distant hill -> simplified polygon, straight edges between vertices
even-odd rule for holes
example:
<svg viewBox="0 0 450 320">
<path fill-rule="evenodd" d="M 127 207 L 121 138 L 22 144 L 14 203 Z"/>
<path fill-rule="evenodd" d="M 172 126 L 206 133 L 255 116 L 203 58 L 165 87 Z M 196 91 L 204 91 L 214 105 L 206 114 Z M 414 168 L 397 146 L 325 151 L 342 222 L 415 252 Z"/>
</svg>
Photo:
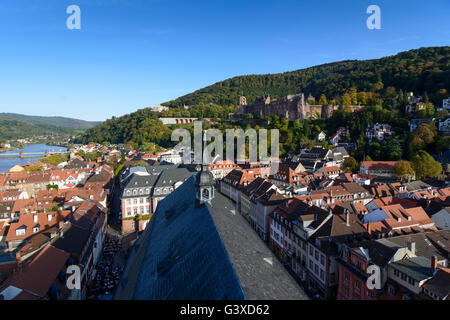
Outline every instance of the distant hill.
<svg viewBox="0 0 450 320">
<path fill-rule="evenodd" d="M 32 116 L 10 113 L 0 113 L 0 141 L 33 137 L 53 134 L 72 135 L 80 134 L 86 130 L 100 124 L 100 122 L 91 122 L 82 120 L 60 117 L 54 117 Z"/>
<path fill-rule="evenodd" d="M 359 61 L 355 60 L 331 63 L 289 72 L 275 74 L 249 75 L 239 76 L 219 82 L 163 104 L 172 107 L 180 107 L 184 105 L 190 105 L 215 103 L 220 105 L 237 104 L 239 95 L 244 95 L 249 103 L 253 102 L 257 96 L 269 95 L 273 98 L 278 99 L 289 94 L 296 94 L 302 92 L 306 94 L 310 93 L 317 98 L 323 93 L 329 99 L 342 95 L 354 86 L 358 91 L 373 91 L 376 84 L 381 81 L 385 88 L 390 86 L 420 94 L 427 92 L 431 100 L 437 104 L 440 97 L 436 92 L 441 89 L 446 89 L 450 92 L 450 46 L 444 47 L 433 47 L 416 49 L 379 59 Z"/>
<path fill-rule="evenodd" d="M 22 121 L 6 118 L 0 115 L 0 141 L 15 139 L 19 139 L 52 134 L 58 133 L 68 135 L 73 134 L 78 132 L 74 128 L 57 127 L 46 125 L 36 125 Z"/>
<path fill-rule="evenodd" d="M 0 117 L 22 121 L 36 125 L 42 125 L 46 126 L 48 125 L 58 127 L 63 127 L 79 129 L 87 129 L 96 126 L 102 122 L 93 122 L 63 117 L 32 116 L 12 113 L 0 113 Z"/>
</svg>

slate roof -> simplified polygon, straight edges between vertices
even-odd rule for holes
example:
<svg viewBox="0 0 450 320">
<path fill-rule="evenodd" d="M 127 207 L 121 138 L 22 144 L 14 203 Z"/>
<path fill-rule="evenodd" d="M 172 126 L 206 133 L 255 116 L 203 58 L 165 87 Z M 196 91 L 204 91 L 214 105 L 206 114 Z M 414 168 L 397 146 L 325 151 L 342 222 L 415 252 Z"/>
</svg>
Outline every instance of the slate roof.
<svg viewBox="0 0 450 320">
<path fill-rule="evenodd" d="M 74 254 L 81 255 L 82 251 L 86 244 L 88 240 L 91 233 L 90 230 L 81 228 L 75 225 L 69 223 L 68 225 L 63 228 L 64 234 L 63 232 L 63 237 L 59 237 L 53 244 L 53 246 L 66 252 L 72 253 Z"/>
<path fill-rule="evenodd" d="M 123 189 L 121 197 L 124 198 L 131 197 L 135 197 L 137 196 L 132 193 L 128 197 L 125 192 L 129 189 L 144 188 L 153 188 L 159 176 L 157 175 L 148 175 L 132 174 L 125 183 Z"/>
<path fill-rule="evenodd" d="M 406 247 L 408 242 L 415 242 L 416 255 L 425 257 L 429 259 L 434 255 L 438 257 L 438 261 L 444 260 L 448 258 L 450 253 L 450 231 L 444 230 L 440 230 L 438 231 L 434 231 L 391 237 L 387 239 L 382 239 L 376 240 L 379 242 L 387 246 L 392 247 Z M 439 245 L 438 241 L 444 245 L 444 246 Z"/>
<path fill-rule="evenodd" d="M 450 269 L 446 268 L 439 268 L 433 278 L 427 281 L 423 286 L 423 288 L 439 294 L 440 297 L 449 299 L 448 298 L 450 294 Z"/>
<path fill-rule="evenodd" d="M 195 207 L 195 177 L 191 177 L 187 181 L 158 204 L 158 208 L 149 225 L 134 248 L 114 299 L 123 299 L 214 300 L 270 299 L 308 299 L 304 293 L 244 218 L 235 211 L 235 204 L 217 191 L 211 204 Z"/>
<path fill-rule="evenodd" d="M 124 276 L 117 292 L 116 298 L 120 299 L 153 300 L 180 300 L 184 299 L 207 300 L 244 300 L 245 296 L 222 241 L 206 206 L 194 208 L 195 193 L 193 176 L 188 181 L 160 202 L 151 222 L 135 247 L 134 253 L 131 257 Z"/>
<path fill-rule="evenodd" d="M 391 247 L 387 246 L 380 242 L 371 240 L 354 243 L 347 244 L 350 247 L 356 249 L 361 248 L 366 249 L 370 257 L 370 261 L 379 266 L 382 267 L 386 266 L 390 259 L 394 256 L 396 252 L 396 248 Z"/>
<path fill-rule="evenodd" d="M 424 190 L 431 188 L 432 187 L 428 184 L 420 180 L 416 180 L 418 181 L 412 181 L 408 183 L 404 183 L 404 185 L 409 192 L 413 192 L 417 191 Z"/>
<path fill-rule="evenodd" d="M 430 263 L 429 259 L 421 256 L 416 256 L 418 257 L 413 257 L 408 259 L 400 260 L 396 262 L 391 263 L 390 266 L 406 274 L 416 280 L 421 281 L 428 278 L 432 276 L 432 272 L 430 267 Z"/>
<path fill-rule="evenodd" d="M 176 183 L 181 181 L 182 182 L 186 181 L 189 177 L 193 175 L 195 172 L 190 170 L 186 168 L 179 167 L 177 168 L 170 168 L 162 171 L 155 185 L 155 188 L 161 187 L 172 186 Z"/>
<path fill-rule="evenodd" d="M 70 163 L 63 168 L 67 169 L 77 169 L 86 168 L 88 164 L 88 163 L 77 158 L 73 159 L 75 160 L 70 161 Z"/>
</svg>

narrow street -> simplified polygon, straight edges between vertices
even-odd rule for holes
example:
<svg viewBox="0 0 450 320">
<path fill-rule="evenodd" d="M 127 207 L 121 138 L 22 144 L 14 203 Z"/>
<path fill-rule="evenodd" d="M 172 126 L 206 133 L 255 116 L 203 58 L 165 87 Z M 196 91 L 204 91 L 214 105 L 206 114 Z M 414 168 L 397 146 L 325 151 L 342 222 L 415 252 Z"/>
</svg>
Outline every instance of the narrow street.
<svg viewBox="0 0 450 320">
<path fill-rule="evenodd" d="M 101 259 L 97 266 L 97 273 L 90 286 L 88 295 L 89 299 L 111 300 L 127 261 L 130 245 L 137 238 L 137 234 L 134 233 L 126 235 L 122 235 L 121 230 L 121 221 L 120 213 L 121 209 L 120 196 L 120 187 L 116 180 L 114 180 L 115 185 L 112 199 L 109 204 L 109 210 L 107 231 Z"/>
</svg>

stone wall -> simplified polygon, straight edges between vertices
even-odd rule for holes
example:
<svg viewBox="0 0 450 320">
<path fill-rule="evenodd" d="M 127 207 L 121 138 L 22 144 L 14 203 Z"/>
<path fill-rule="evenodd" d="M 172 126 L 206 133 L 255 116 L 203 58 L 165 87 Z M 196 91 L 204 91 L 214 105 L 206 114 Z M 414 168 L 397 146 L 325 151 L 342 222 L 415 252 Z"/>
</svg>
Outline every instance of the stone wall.
<svg viewBox="0 0 450 320">
<path fill-rule="evenodd" d="M 237 108 L 236 114 L 239 115 L 252 114 L 257 119 L 263 119 L 269 115 L 276 115 L 287 119 L 291 121 L 294 120 L 317 119 L 319 116 L 324 119 L 329 119 L 338 108 L 340 106 L 334 105 L 311 105 L 305 102 L 304 95 L 302 94 L 284 97 L 278 100 L 271 100 L 270 97 L 265 98 L 261 97 L 256 99 L 255 103 L 247 105 L 240 104 Z M 362 106 L 352 106 L 353 112 Z"/>
</svg>

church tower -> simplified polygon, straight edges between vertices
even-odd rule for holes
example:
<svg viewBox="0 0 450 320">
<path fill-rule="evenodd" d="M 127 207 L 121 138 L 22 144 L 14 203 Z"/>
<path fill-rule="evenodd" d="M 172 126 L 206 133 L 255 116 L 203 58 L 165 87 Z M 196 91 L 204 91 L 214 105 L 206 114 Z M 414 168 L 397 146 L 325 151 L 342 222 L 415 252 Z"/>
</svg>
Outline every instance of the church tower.
<svg viewBox="0 0 450 320">
<path fill-rule="evenodd" d="M 197 173 L 195 184 L 196 191 L 196 195 L 195 206 L 198 207 L 206 203 L 210 203 L 214 196 L 214 188 L 215 182 L 214 177 L 210 170 L 208 165 L 203 164 L 200 172 Z"/>
<path fill-rule="evenodd" d="M 195 206 L 198 207 L 206 203 L 210 203 L 210 202 L 214 197 L 214 189 L 215 181 L 214 176 L 210 170 L 205 158 L 206 154 L 202 151 L 203 157 L 201 169 L 197 174 L 195 183 L 196 193 Z M 202 150 L 205 150 L 206 146 L 206 134 L 204 134 L 203 137 Z"/>
</svg>

